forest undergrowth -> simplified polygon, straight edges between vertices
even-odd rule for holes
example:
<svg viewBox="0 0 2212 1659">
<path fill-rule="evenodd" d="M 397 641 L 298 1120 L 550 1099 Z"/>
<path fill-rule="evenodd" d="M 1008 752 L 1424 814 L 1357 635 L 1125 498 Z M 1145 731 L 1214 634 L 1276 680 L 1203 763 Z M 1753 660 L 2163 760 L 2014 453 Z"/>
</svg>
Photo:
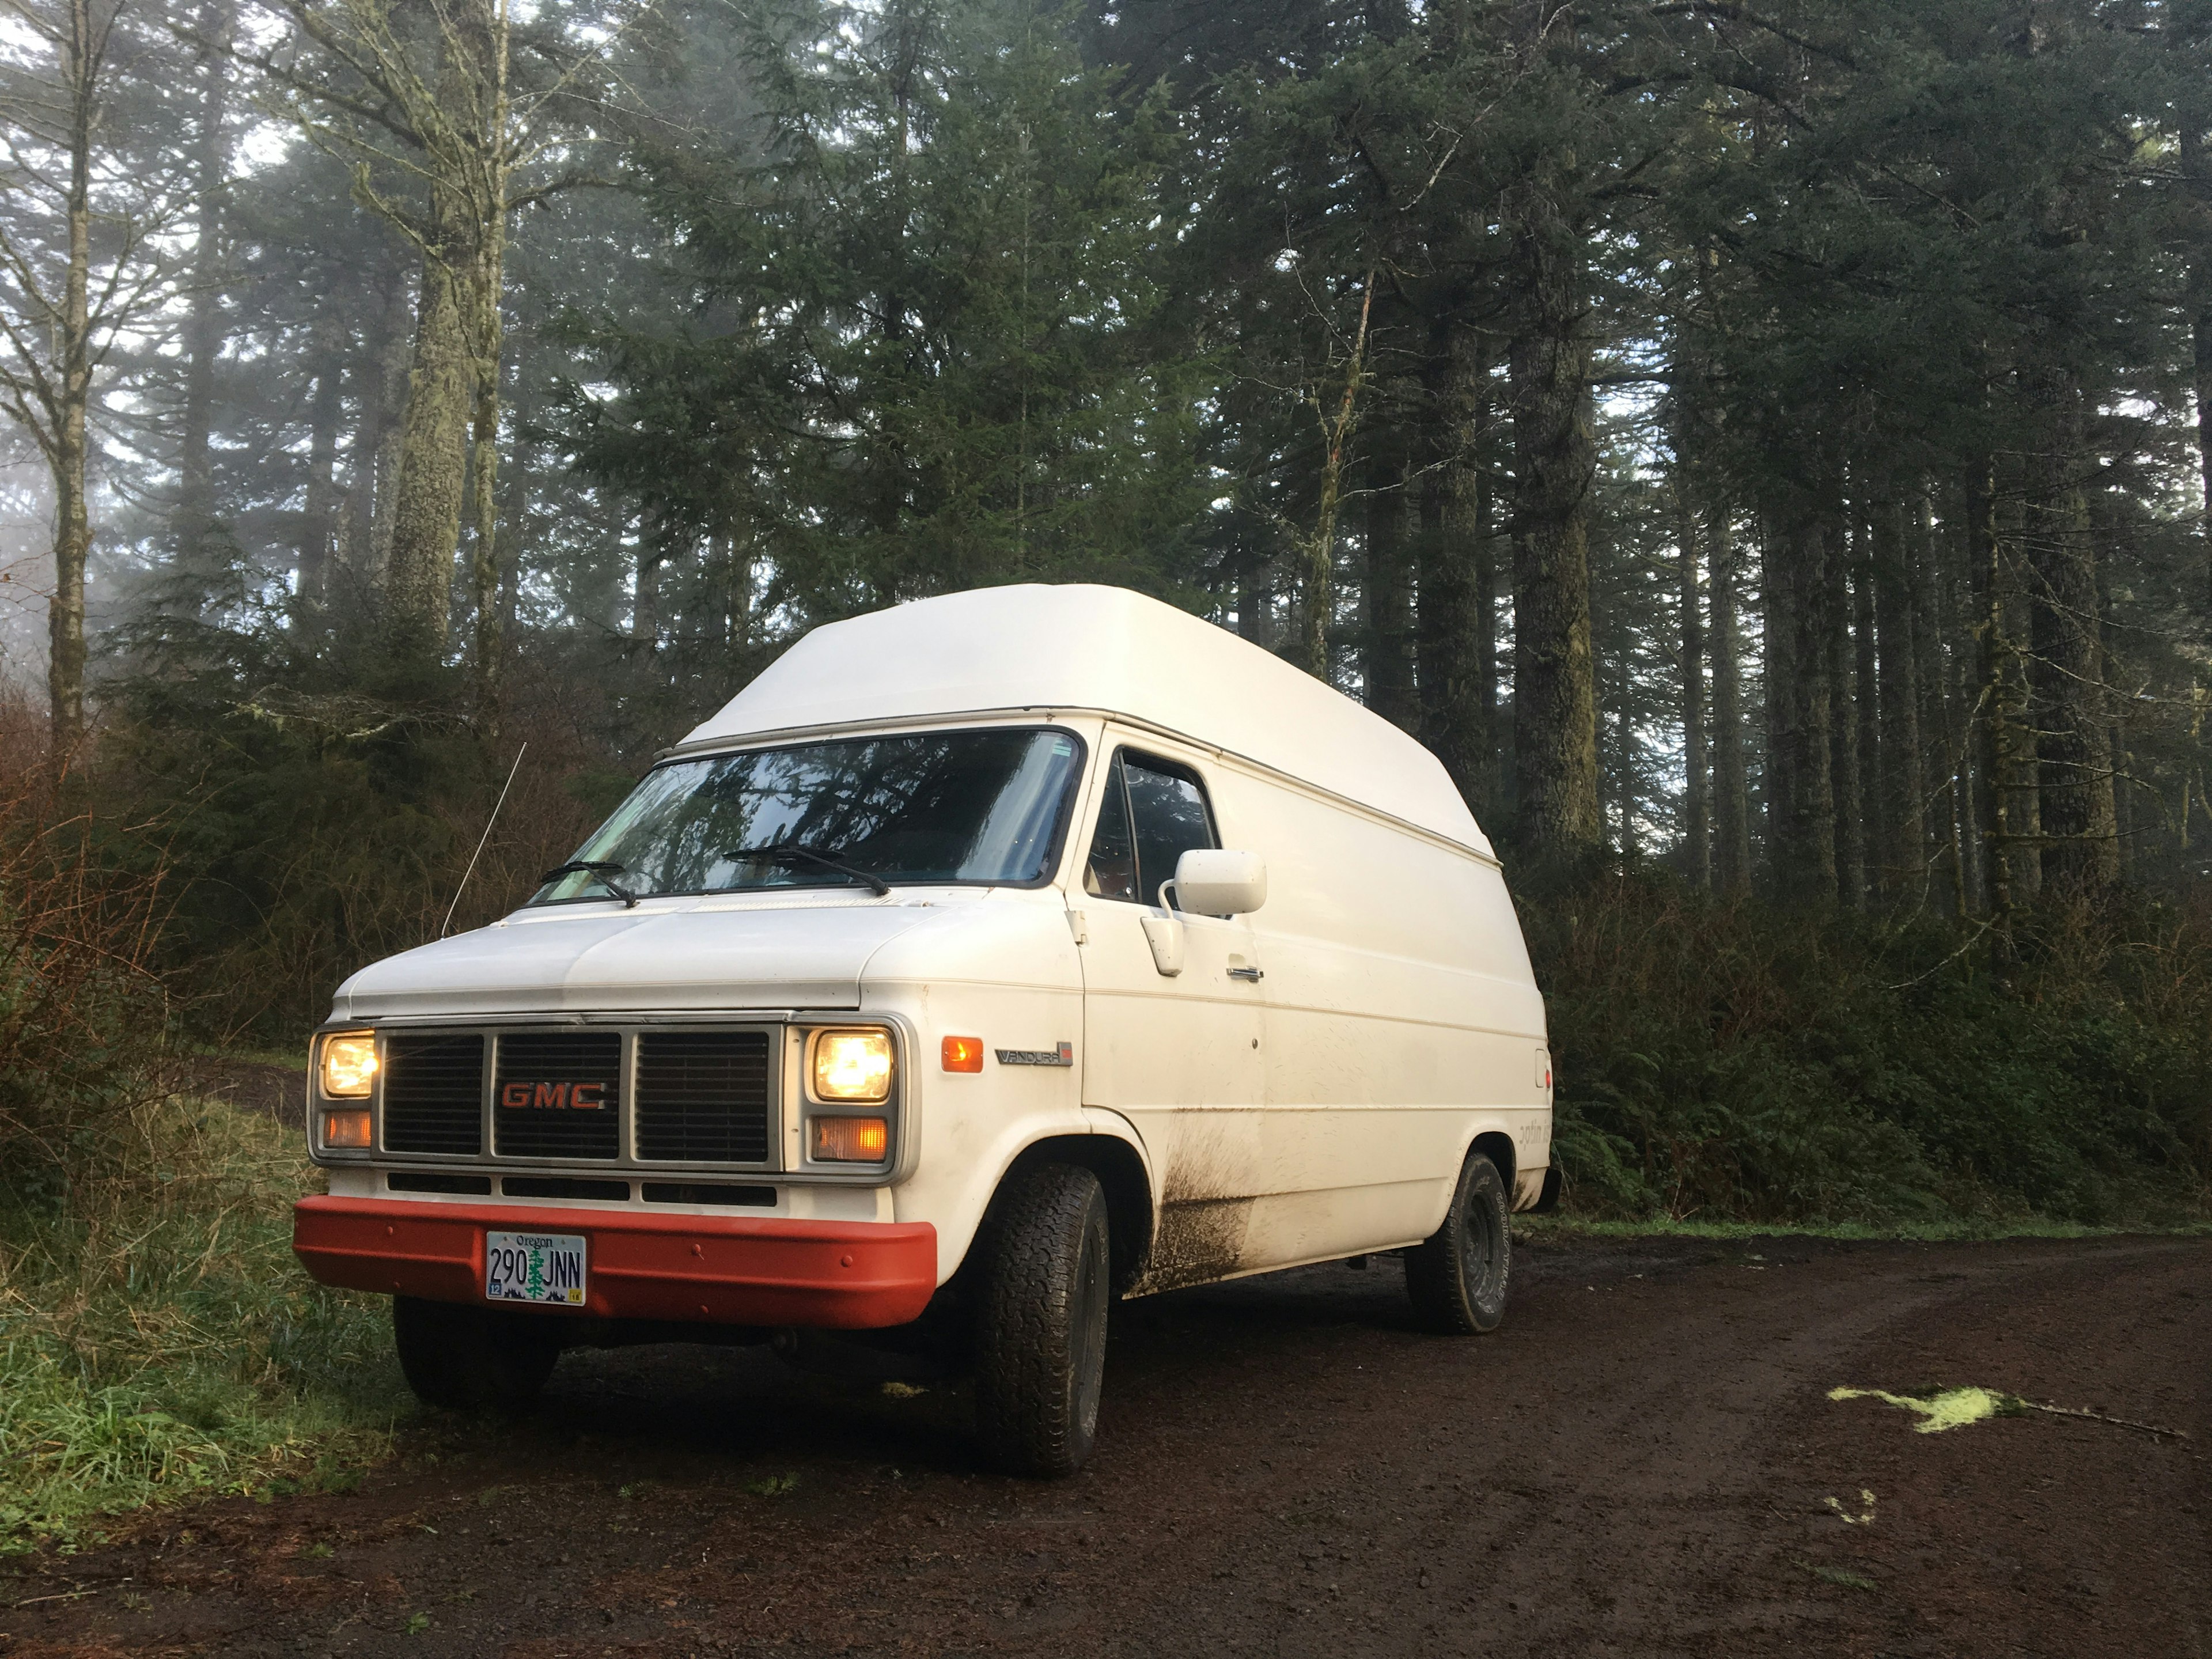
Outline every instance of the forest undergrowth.
<svg viewBox="0 0 2212 1659">
<path fill-rule="evenodd" d="M 158 945 L 173 908 L 161 860 L 116 860 L 113 844 L 155 828 L 56 799 L 44 776 L 39 726 L 19 702 L 0 702 L 0 1555 L 49 1544 L 71 1549 L 112 1516 L 152 1502 L 202 1493 L 340 1486 L 386 1448 L 402 1395 L 378 1299 L 324 1290 L 304 1279 L 289 1252 L 289 1202 L 318 1184 L 296 1127 L 190 1092 L 188 1007 L 173 992 L 187 976 L 162 968 Z"/>
<path fill-rule="evenodd" d="M 1591 1219 L 1838 1226 L 1945 1232 L 2190 1225 L 2212 1215 L 2212 894 L 2175 903 L 2124 890 L 2049 896 L 2001 927 L 1918 912 L 1825 918 L 1692 892 L 1660 872 L 1606 877 L 1522 908 L 1547 1006 L 1557 1078 L 1555 1145 L 1566 1178 L 1565 1213 Z"/>
</svg>

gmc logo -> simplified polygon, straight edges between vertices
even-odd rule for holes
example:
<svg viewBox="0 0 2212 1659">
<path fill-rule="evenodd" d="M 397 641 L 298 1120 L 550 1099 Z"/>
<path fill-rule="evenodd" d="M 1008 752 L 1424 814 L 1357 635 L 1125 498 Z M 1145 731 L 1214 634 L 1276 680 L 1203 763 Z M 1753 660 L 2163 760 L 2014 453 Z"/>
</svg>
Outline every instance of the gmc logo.
<svg viewBox="0 0 2212 1659">
<path fill-rule="evenodd" d="M 602 1082 L 511 1082 L 501 1085 L 500 1104 L 506 1109 L 604 1109 L 606 1104 L 604 1096 L 607 1085 Z"/>
</svg>

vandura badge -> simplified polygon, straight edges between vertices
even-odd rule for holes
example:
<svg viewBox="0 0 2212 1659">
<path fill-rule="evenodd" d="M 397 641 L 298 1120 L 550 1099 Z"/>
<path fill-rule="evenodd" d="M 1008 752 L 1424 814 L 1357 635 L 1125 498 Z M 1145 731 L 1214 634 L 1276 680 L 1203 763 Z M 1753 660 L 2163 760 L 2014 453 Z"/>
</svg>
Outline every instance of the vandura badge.
<svg viewBox="0 0 2212 1659">
<path fill-rule="evenodd" d="M 606 1084 L 595 1082 L 515 1082 L 501 1085 L 500 1105 L 508 1109 L 568 1109 L 589 1110 L 604 1109 Z"/>
<path fill-rule="evenodd" d="M 998 1062 L 1003 1066 L 1072 1066 L 1073 1063 L 1072 1042 L 1061 1041 L 1055 1049 L 1027 1050 L 1001 1048 L 995 1051 Z"/>
</svg>

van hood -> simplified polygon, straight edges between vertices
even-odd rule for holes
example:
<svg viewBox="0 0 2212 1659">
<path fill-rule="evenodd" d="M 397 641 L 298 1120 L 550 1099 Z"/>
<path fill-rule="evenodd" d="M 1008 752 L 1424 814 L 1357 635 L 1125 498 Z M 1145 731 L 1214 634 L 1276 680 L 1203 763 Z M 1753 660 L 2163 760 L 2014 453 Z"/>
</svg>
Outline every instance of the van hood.
<svg viewBox="0 0 2212 1659">
<path fill-rule="evenodd" d="M 554 906 L 518 912 L 500 922 L 386 958 L 354 975 L 338 989 L 332 1017 L 347 1019 L 450 1015 L 471 1016 L 791 1007 L 858 1008 L 865 965 L 883 945 L 945 912 L 939 901 L 901 896 L 886 900 L 681 901 L 626 910 L 609 905 Z"/>
</svg>

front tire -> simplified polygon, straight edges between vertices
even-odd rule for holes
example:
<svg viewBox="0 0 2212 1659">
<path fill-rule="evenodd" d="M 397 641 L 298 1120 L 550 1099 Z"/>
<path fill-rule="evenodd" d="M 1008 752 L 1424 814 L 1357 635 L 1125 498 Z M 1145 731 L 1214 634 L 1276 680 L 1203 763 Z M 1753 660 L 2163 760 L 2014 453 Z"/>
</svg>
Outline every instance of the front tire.
<svg viewBox="0 0 2212 1659">
<path fill-rule="evenodd" d="M 1472 1152 L 1465 1161 L 1445 1222 L 1431 1237 L 1406 1253 L 1407 1288 L 1418 1318 L 1425 1328 L 1446 1334 L 1486 1334 L 1497 1328 L 1504 1314 L 1510 1267 L 1508 1196 L 1501 1174 L 1487 1155 Z"/>
<path fill-rule="evenodd" d="M 559 1334 L 550 1320 L 501 1309 L 430 1301 L 398 1295 L 392 1303 L 394 1342 L 403 1372 L 412 1391 L 427 1404 L 458 1410 L 491 1409 L 520 1413 L 535 1402 L 550 1376 L 560 1352 Z"/>
<path fill-rule="evenodd" d="M 1019 1173 L 1001 1196 L 989 1230 L 977 1330 L 975 1393 L 977 1431 L 986 1455 L 1008 1473 L 1036 1477 L 1063 1477 L 1080 1468 L 1095 1443 L 1107 1334 L 1111 1268 L 1108 1214 L 1104 1194 L 1095 1174 L 1077 1166 L 1046 1163 Z"/>
</svg>

